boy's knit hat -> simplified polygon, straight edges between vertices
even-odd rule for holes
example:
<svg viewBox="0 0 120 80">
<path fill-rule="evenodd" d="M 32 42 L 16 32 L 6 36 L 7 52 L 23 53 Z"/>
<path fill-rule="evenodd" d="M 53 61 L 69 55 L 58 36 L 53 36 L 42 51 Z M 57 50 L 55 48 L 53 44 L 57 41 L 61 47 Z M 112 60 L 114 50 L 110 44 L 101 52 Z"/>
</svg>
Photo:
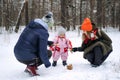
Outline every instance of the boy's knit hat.
<svg viewBox="0 0 120 80">
<path fill-rule="evenodd" d="M 53 14 L 52 12 L 48 12 L 45 16 L 43 16 L 42 20 L 47 23 L 49 27 L 52 27 L 54 25 Z"/>
</svg>

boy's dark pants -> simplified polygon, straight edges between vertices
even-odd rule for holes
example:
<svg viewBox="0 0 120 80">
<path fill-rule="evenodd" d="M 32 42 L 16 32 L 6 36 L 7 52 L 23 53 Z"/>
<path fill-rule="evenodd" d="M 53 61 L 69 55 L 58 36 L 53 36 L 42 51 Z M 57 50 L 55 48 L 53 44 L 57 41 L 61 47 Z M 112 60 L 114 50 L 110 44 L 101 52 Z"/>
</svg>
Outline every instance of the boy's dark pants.
<svg viewBox="0 0 120 80">
<path fill-rule="evenodd" d="M 36 58 L 30 61 L 24 61 L 18 60 L 22 63 L 28 65 L 32 65 L 39 66 L 43 64 L 42 60 L 40 58 Z M 50 50 L 46 50 L 48 51 L 48 58 L 50 59 L 52 55 L 52 52 Z"/>
</svg>

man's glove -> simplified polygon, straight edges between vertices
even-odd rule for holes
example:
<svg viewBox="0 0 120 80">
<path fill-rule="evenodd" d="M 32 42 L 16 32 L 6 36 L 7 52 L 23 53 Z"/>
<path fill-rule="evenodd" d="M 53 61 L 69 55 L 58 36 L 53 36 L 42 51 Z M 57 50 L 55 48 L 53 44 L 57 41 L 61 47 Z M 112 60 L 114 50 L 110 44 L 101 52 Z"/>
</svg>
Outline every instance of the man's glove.
<svg viewBox="0 0 120 80">
<path fill-rule="evenodd" d="M 48 41 L 48 44 L 47 44 L 49 47 L 53 45 L 53 41 Z"/>
<path fill-rule="evenodd" d="M 45 64 L 46 69 L 47 68 L 51 66 L 51 65 L 50 61 L 49 63 Z"/>
</svg>

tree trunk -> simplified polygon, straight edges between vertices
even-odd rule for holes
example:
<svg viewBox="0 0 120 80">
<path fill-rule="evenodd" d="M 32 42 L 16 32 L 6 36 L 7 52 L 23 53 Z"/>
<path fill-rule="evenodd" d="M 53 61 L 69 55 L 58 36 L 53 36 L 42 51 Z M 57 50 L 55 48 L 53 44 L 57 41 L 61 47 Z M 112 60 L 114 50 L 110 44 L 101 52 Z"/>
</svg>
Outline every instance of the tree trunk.
<svg viewBox="0 0 120 80">
<path fill-rule="evenodd" d="M 101 8 L 102 4 L 102 0 L 97 0 L 97 16 L 96 14 L 97 18 L 97 26 L 100 27 L 101 27 L 102 21 L 102 13 L 101 15 L 102 11 L 101 13 L 102 9 L 102 6 Z"/>
<path fill-rule="evenodd" d="M 27 26 L 29 22 L 29 18 L 28 15 L 29 17 L 28 12 L 28 0 L 26 0 L 25 3 L 25 23 Z"/>
<path fill-rule="evenodd" d="M 102 3 L 102 27 L 105 28 L 105 1 L 103 0 Z"/>
<path fill-rule="evenodd" d="M 112 16 L 110 17 L 112 17 L 111 21 L 111 25 L 114 29 L 116 27 L 115 24 L 115 0 L 113 0 L 113 3 L 111 4 L 113 4 L 111 12 L 112 12 Z"/>
<path fill-rule="evenodd" d="M 64 28 L 65 26 L 65 0 L 61 0 L 61 24 Z"/>
<path fill-rule="evenodd" d="M 82 23 L 82 0 L 80 0 L 80 26 Z"/>
<path fill-rule="evenodd" d="M 3 15 L 4 12 L 4 8 L 3 10 L 4 6 L 3 8 L 4 5 L 3 0 L 1 0 L 1 20 L 2 18 L 1 23 L 2 28 L 4 25 L 4 13 Z"/>
<path fill-rule="evenodd" d="M 73 19 L 72 17 L 73 21 L 72 19 L 73 23 L 72 21 L 73 25 L 73 29 L 75 30 L 76 22 L 76 0 L 75 1 L 73 0 L 73 1 L 75 5 L 75 6 L 72 7 L 72 15 Z M 71 4 L 72 6 L 72 3 Z"/>
<path fill-rule="evenodd" d="M 119 30 L 120 32 L 120 5 L 118 5 L 118 13 L 116 17 L 118 17 L 118 21 L 117 19 L 118 23 Z M 118 4 L 120 4 L 120 1 L 118 0 Z"/>
<path fill-rule="evenodd" d="M 68 12 L 69 8 L 68 10 L 69 6 L 69 1 L 67 0 L 61 0 L 61 18 L 62 26 L 68 30 L 70 30 L 70 25 L 69 14 L 69 10 Z"/>
<path fill-rule="evenodd" d="M 25 3 L 24 1 L 23 4 L 22 4 L 20 12 L 19 12 L 16 24 L 15 32 L 17 33 L 19 29 L 20 22 L 22 13 L 24 11 Z"/>
<path fill-rule="evenodd" d="M 94 18 L 93 17 L 95 12 L 94 12 L 95 0 L 91 0 L 93 1 L 90 0 L 90 18 L 93 20 Z"/>
</svg>

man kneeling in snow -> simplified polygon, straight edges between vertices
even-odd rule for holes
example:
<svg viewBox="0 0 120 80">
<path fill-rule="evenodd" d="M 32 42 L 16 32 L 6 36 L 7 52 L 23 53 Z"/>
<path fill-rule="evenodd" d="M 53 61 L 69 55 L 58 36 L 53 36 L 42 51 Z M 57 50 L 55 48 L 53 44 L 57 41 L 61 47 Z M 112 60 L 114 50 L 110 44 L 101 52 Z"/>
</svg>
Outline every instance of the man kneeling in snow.
<svg viewBox="0 0 120 80">
<path fill-rule="evenodd" d="M 53 16 L 52 12 L 50 12 L 41 19 L 36 19 L 30 22 L 24 30 L 20 36 L 19 39 L 14 48 L 15 57 L 16 57 L 18 61 L 20 61 L 22 63 L 26 64 L 27 66 L 25 70 L 25 72 L 29 72 L 30 74 L 34 76 L 39 75 L 36 71 L 38 66 L 42 64 L 44 64 L 46 68 L 50 67 L 51 66 L 51 62 L 50 64 L 49 60 L 52 54 L 50 50 L 49 52 L 47 49 L 47 44 L 51 45 L 52 43 L 53 42 L 49 42 L 48 39 L 49 36 L 48 31 L 48 26 L 51 24 L 53 24 Z"/>
</svg>

